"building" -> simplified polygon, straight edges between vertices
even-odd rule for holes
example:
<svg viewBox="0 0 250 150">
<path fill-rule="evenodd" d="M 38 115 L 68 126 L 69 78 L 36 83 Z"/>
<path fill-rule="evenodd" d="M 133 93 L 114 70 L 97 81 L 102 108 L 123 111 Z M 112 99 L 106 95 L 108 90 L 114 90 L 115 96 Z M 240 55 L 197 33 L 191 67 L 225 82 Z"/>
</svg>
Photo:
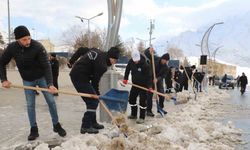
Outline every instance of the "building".
<svg viewBox="0 0 250 150">
<path fill-rule="evenodd" d="M 49 39 L 40 39 L 42 40 L 38 40 L 45 48 L 48 53 L 54 52 L 55 46 Z"/>
</svg>

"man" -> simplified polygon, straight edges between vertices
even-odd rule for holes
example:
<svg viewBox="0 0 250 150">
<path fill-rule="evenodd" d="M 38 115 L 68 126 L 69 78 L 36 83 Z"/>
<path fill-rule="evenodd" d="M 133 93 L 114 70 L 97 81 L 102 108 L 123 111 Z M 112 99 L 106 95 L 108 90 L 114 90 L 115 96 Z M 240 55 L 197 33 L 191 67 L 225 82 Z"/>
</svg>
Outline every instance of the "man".
<svg viewBox="0 0 250 150">
<path fill-rule="evenodd" d="M 169 54 L 167 52 L 160 57 L 154 56 L 155 63 L 155 67 L 156 79 L 153 79 L 153 83 L 156 83 L 157 87 L 157 91 L 161 93 L 164 93 L 163 80 L 166 76 L 169 68 L 168 67 L 167 65 L 170 58 Z M 152 99 L 153 95 L 150 91 L 148 94 L 147 101 L 147 116 L 154 117 L 154 115 L 152 111 Z M 151 52 L 149 51 L 154 51 L 153 48 L 149 48 L 145 50 L 145 54 L 147 58 L 147 59 L 151 60 Z M 162 109 L 164 106 L 164 99 L 166 99 L 162 96 L 158 96 L 159 98 L 159 105 Z M 164 114 L 167 114 L 166 110 L 165 112 L 164 110 Z M 152 67 L 152 63 L 151 61 L 151 65 Z"/>
<path fill-rule="evenodd" d="M 103 52 L 98 49 L 93 48 L 91 49 L 84 47 L 80 47 L 71 58 L 69 62 L 68 66 L 73 66 L 73 67 L 70 73 L 71 80 L 76 90 L 80 93 L 84 93 L 95 94 L 100 95 L 99 88 L 99 82 L 103 74 L 107 71 L 107 67 L 113 65 L 111 64 L 115 64 L 119 56 L 119 49 L 115 47 L 110 48 L 108 52 Z M 80 131 L 80 133 L 84 134 L 87 133 L 91 134 L 95 134 L 99 132 L 98 129 L 102 129 L 105 127 L 96 122 L 96 110 L 98 106 L 99 101 L 95 99 L 91 98 L 82 97 L 82 98 L 86 104 L 87 108 L 87 110 L 84 114 Z"/>
<path fill-rule="evenodd" d="M 222 82 L 222 87 L 226 87 L 226 89 L 228 85 L 227 84 L 227 80 L 228 78 L 226 73 L 221 80 Z"/>
<path fill-rule="evenodd" d="M 184 77 L 183 76 L 183 72 L 180 71 L 179 68 L 177 68 L 174 75 L 175 87 L 175 91 L 178 92 L 182 92 L 183 88 L 183 83 Z"/>
<path fill-rule="evenodd" d="M 31 86 L 33 87 L 38 86 L 42 88 L 48 88 L 49 92 L 43 92 L 43 94 L 49 107 L 49 111 L 52 119 L 53 125 L 53 131 L 58 133 L 62 137 L 66 135 L 66 131 L 62 128 L 58 120 L 58 116 L 57 111 L 56 104 L 52 94 L 50 93 L 55 93 L 57 90 L 53 85 L 52 73 L 50 64 L 48 60 L 47 53 L 44 47 L 38 42 L 32 39 L 31 39 L 29 30 L 24 26 L 19 26 L 15 28 L 14 33 L 16 41 L 9 44 L 5 50 L 0 60 L 0 76 L 2 84 L 2 87 L 7 88 L 11 88 L 11 82 L 7 80 L 6 70 L 6 66 L 10 61 L 13 57 L 15 61 L 21 76 L 23 80 L 23 86 Z M 28 136 L 28 140 L 34 140 L 39 137 L 38 128 L 36 121 L 35 104 L 35 92 L 32 90 L 25 90 L 25 94 L 26 98 L 28 115 L 31 128 L 30 131 L 30 135 Z"/>
<path fill-rule="evenodd" d="M 132 83 L 140 86 L 148 88 L 150 90 L 152 90 L 150 66 L 149 65 L 146 61 L 144 57 L 141 55 L 140 55 L 139 51 L 135 50 L 133 50 L 132 53 L 132 59 L 130 59 L 126 67 L 123 83 L 126 84 L 128 83 L 128 78 L 131 71 L 132 79 Z M 138 95 L 140 96 L 139 105 L 140 110 L 140 114 L 139 119 L 135 122 L 139 124 L 144 123 L 145 116 L 147 105 L 146 106 L 147 95 L 147 91 L 132 86 L 129 97 L 129 103 L 131 107 L 131 115 L 127 118 L 132 119 L 137 119 L 137 112 L 138 110 L 137 103 L 136 103 Z"/>
<path fill-rule="evenodd" d="M 194 75 L 193 73 L 193 77 L 194 81 L 193 81 L 195 89 L 198 91 L 196 92 L 202 92 L 202 85 L 201 87 L 203 79 L 205 75 L 205 73 L 203 72 L 198 72 L 198 71 L 196 68 Z"/>
<path fill-rule="evenodd" d="M 190 79 L 191 81 L 192 79 L 193 71 L 197 68 L 195 67 L 197 66 L 193 65 L 190 67 L 185 67 L 181 66 L 180 69 L 183 70 L 183 84 L 184 90 L 188 90 L 188 88 L 189 84 L 188 84 Z"/>
<path fill-rule="evenodd" d="M 58 83 L 59 69 L 59 63 L 56 57 L 56 54 L 55 53 L 51 53 L 49 57 L 50 62 L 52 70 L 53 82 L 54 86 L 58 89 L 59 89 L 58 87 Z M 58 96 L 58 93 L 56 93 L 52 95 L 57 96 Z"/>
<path fill-rule="evenodd" d="M 241 86 L 241 90 L 240 90 L 242 94 L 245 92 L 246 86 L 248 84 L 248 80 L 247 77 L 243 71 L 241 78 L 240 76 L 239 81 Z"/>
<path fill-rule="evenodd" d="M 165 81 L 166 89 L 165 93 L 172 93 L 171 89 L 173 88 L 172 83 L 173 85 L 172 78 L 172 68 L 174 67 L 170 67 L 167 72 L 167 74 L 165 78 Z"/>
</svg>

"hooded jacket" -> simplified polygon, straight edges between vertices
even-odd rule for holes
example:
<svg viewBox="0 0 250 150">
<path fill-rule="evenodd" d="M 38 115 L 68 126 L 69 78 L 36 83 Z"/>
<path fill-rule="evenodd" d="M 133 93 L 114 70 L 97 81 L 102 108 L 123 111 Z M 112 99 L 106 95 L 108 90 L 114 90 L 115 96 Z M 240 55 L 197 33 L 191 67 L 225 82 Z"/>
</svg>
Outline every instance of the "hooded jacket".
<svg viewBox="0 0 250 150">
<path fill-rule="evenodd" d="M 100 94 L 99 89 L 99 82 L 103 74 L 107 71 L 107 67 L 111 65 L 109 61 L 108 55 L 107 52 L 103 52 L 98 49 L 92 48 L 94 49 L 83 48 L 79 48 L 69 61 L 72 66 L 73 64 L 73 67 L 70 73 L 70 76 L 73 78 L 77 79 L 82 82 L 88 83 L 92 82 L 91 83 L 97 94 Z"/>
<path fill-rule="evenodd" d="M 18 69 L 23 80 L 29 81 L 33 81 L 42 77 L 45 77 L 48 86 L 53 85 L 53 81 L 52 76 L 51 67 L 50 63 L 48 59 L 47 53 L 44 47 L 38 42 L 32 39 L 29 47 L 24 47 L 20 45 L 17 41 L 15 42 L 10 43 L 4 51 L 0 59 L 0 77 L 2 82 L 7 80 L 6 71 L 6 66 L 10 61 L 13 57 L 15 61 Z"/>
</svg>

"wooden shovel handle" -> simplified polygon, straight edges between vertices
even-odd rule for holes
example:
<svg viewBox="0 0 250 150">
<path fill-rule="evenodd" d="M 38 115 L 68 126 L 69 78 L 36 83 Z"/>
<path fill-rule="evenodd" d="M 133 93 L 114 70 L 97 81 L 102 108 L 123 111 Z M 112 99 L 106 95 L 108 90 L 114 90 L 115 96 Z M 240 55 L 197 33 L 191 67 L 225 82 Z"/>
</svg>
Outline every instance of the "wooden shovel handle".
<svg viewBox="0 0 250 150">
<path fill-rule="evenodd" d="M 58 90 L 57 93 L 60 93 L 68 95 L 80 96 L 85 97 L 97 99 L 99 100 L 101 107 L 105 108 L 104 109 L 107 113 L 113 122 L 114 119 L 115 120 L 112 114 L 108 108 L 106 106 L 103 101 L 99 99 L 100 97 L 96 95 L 92 94 L 82 93 L 75 92 L 63 91 Z M 11 84 L 11 87 L 15 88 L 24 89 L 32 90 L 43 91 L 48 91 L 46 92 L 50 91 L 46 88 L 34 87 L 29 86 L 25 86 L 15 85 Z M 120 129 L 116 122 L 115 123 L 115 124 L 118 128 L 119 129 Z M 123 134 L 126 136 L 128 136 L 125 133 Z"/>
<path fill-rule="evenodd" d="M 75 92 L 63 91 L 57 90 L 56 94 L 57 93 L 59 93 L 68 95 L 72 95 L 86 97 L 90 98 L 99 99 L 99 96 L 93 94 L 81 93 Z M 27 86 L 15 85 L 11 84 L 11 87 L 16 88 L 25 89 L 32 90 L 43 91 L 48 91 L 46 92 L 50 91 L 46 88 L 35 87 Z"/>
<path fill-rule="evenodd" d="M 169 95 L 161 93 L 155 90 L 149 92 L 156 93 L 158 95 L 168 98 L 170 101 L 171 97 Z M 149 91 L 149 89 L 145 88 L 146 87 L 140 86 L 129 82 L 127 83 L 133 86 L 141 89 L 147 91 Z"/>
</svg>

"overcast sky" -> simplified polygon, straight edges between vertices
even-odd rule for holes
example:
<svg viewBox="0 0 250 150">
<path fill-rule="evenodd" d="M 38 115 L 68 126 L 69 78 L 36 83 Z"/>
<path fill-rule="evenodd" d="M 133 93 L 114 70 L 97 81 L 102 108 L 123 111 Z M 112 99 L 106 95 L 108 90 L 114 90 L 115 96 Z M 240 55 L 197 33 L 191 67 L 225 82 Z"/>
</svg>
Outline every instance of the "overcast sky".
<svg viewBox="0 0 250 150">
<path fill-rule="evenodd" d="M 123 0 L 123 12 L 121 21 L 121 25 L 119 33 L 124 41 L 132 37 L 134 38 L 149 39 L 149 30 L 148 30 L 150 19 L 155 19 L 155 29 L 152 36 L 159 40 L 162 37 L 172 37 L 186 31 L 195 31 L 202 27 L 209 27 L 214 23 L 223 21 L 227 18 L 236 16 L 240 14 L 244 14 L 250 10 L 250 0 Z M 62 32 L 75 25 L 81 25 L 87 27 L 87 22 L 82 23 L 79 19 L 75 18 L 76 15 L 88 18 L 94 16 L 102 11 L 104 14 L 92 20 L 91 29 L 97 28 L 107 28 L 108 19 L 107 2 L 106 0 L 31 0 L 10 0 L 11 26 L 14 28 L 19 25 L 26 25 L 37 39 L 45 38 L 49 38 L 54 42 L 59 43 L 62 33 Z M 7 0 L 0 0 L 0 30 L 5 36 L 8 31 L 7 16 Z"/>
</svg>

